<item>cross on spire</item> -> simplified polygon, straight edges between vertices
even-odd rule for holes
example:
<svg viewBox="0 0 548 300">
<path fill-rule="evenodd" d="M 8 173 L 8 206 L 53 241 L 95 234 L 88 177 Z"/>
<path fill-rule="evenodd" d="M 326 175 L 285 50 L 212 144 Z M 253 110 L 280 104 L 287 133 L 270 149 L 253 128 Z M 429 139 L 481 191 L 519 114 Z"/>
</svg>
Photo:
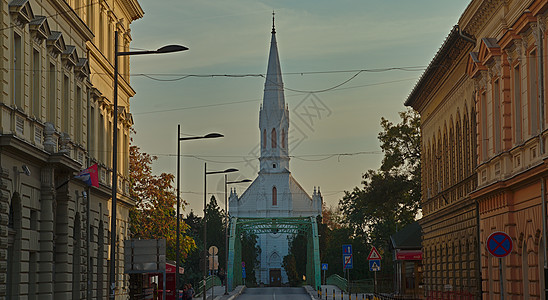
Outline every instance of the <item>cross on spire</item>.
<svg viewBox="0 0 548 300">
<path fill-rule="evenodd" d="M 275 12 L 273 9 L 272 16 L 273 16 L 272 19 L 272 32 L 270 33 L 274 34 L 276 33 L 275 28 Z"/>
</svg>

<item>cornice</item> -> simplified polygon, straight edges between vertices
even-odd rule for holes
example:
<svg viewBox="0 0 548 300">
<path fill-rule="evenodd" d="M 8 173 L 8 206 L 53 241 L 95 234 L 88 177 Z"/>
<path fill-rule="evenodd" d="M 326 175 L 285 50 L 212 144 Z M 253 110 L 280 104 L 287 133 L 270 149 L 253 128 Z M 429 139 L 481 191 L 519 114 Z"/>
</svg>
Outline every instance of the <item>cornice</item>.
<svg viewBox="0 0 548 300">
<path fill-rule="evenodd" d="M 94 37 L 93 32 L 89 29 L 85 23 L 69 5 L 65 0 L 51 0 L 53 6 L 55 6 L 58 11 L 67 12 L 60 15 L 61 17 L 65 18 L 70 25 L 72 29 L 73 29 L 81 35 L 85 41 L 92 41 Z"/>
</svg>

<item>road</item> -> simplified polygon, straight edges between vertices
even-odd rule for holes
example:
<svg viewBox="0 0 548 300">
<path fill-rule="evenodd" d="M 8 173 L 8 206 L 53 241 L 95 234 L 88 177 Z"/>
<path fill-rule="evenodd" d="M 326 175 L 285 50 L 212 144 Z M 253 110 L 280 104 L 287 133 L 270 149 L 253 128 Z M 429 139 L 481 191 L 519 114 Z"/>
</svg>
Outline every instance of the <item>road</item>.
<svg viewBox="0 0 548 300">
<path fill-rule="evenodd" d="M 236 299 L 241 300 L 282 300 L 286 299 L 297 300 L 310 300 L 311 298 L 307 293 L 304 288 L 296 287 L 265 287 L 263 288 L 247 288 L 242 295 L 241 295 Z"/>
</svg>

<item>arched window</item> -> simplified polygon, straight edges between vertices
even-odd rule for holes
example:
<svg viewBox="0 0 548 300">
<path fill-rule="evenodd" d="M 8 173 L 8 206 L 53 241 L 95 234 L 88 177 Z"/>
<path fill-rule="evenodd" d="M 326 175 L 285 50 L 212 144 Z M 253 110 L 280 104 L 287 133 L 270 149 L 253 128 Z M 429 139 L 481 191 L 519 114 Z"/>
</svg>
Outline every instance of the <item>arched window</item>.
<svg viewBox="0 0 548 300">
<path fill-rule="evenodd" d="M 273 128 L 271 134 L 271 142 L 272 148 L 276 148 L 277 146 L 277 141 L 276 130 L 277 129 Z"/>
<path fill-rule="evenodd" d="M 272 189 L 272 204 L 273 206 L 277 206 L 277 188 L 274 186 Z"/>
<path fill-rule="evenodd" d="M 263 148 L 266 148 L 267 140 L 266 129 L 263 129 L 262 145 Z"/>
<path fill-rule="evenodd" d="M 282 129 L 281 139 L 281 143 L 282 149 L 285 149 L 286 148 L 286 144 L 285 142 L 286 138 L 285 129 Z"/>
</svg>

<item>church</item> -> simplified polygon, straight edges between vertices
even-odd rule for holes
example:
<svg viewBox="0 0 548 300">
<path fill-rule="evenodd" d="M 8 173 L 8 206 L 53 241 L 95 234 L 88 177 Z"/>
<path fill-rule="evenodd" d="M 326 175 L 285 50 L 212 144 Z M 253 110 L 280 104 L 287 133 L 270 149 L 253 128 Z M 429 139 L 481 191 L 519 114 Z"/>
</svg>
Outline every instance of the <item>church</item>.
<svg viewBox="0 0 548 300">
<path fill-rule="evenodd" d="M 323 200 L 319 189 L 314 188 L 312 197 L 308 194 L 292 175 L 289 169 L 289 147 L 288 143 L 289 127 L 289 110 L 285 101 L 283 83 L 273 18 L 271 41 L 263 99 L 259 114 L 259 126 L 261 139 L 260 146 L 260 169 L 257 177 L 242 195 L 238 196 L 235 190 L 231 190 L 229 201 L 229 212 L 232 217 L 255 217 L 259 218 L 316 216 L 321 214 Z M 289 282 L 282 265 L 283 258 L 288 254 L 288 234 L 277 233 L 258 235 L 258 243 L 261 249 L 260 260 L 258 270 L 256 270 L 257 283 L 275 286 Z"/>
</svg>

